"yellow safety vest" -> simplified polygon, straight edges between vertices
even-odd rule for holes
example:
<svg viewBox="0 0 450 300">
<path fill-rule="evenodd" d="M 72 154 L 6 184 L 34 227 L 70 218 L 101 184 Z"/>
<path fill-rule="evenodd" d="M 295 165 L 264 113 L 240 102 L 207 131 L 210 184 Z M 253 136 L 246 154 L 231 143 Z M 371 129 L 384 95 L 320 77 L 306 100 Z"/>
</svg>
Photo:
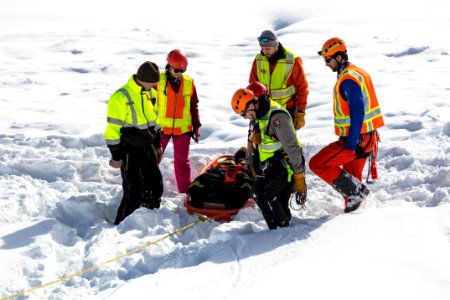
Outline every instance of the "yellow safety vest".
<svg viewBox="0 0 450 300">
<path fill-rule="evenodd" d="M 123 127 L 135 127 L 141 129 L 146 129 L 153 126 L 157 129 L 159 128 L 158 119 L 156 108 L 153 104 L 156 100 L 157 95 L 155 90 L 145 91 L 134 81 L 134 74 L 124 86 L 123 86 L 112 95 L 108 101 L 107 118 L 107 127 L 104 136 L 108 145 L 116 145 L 120 143 L 120 129 Z"/>
<path fill-rule="evenodd" d="M 266 115 L 259 119 L 256 122 L 259 127 L 261 134 L 261 144 L 258 145 L 258 149 L 260 161 L 263 162 L 270 158 L 279 150 L 283 148 L 283 144 L 269 135 L 266 134 L 268 129 L 269 123 L 270 118 L 273 113 L 277 111 L 281 111 L 286 112 L 292 122 L 292 118 L 287 110 L 281 106 L 276 102 L 270 99 L 270 106 L 269 110 Z M 301 147 L 301 142 L 297 139 L 297 144 Z M 292 128 L 295 133 L 294 125 L 291 121 L 291 123 Z"/>
<path fill-rule="evenodd" d="M 158 115 L 163 134 L 172 135 L 180 135 L 184 133 L 192 131 L 192 117 L 190 111 L 190 100 L 193 93 L 193 79 L 186 75 L 183 75 L 180 85 L 180 89 L 178 93 L 175 93 L 171 86 L 167 81 L 167 73 L 162 73 L 157 87 L 158 95 Z"/>
<path fill-rule="evenodd" d="M 265 85 L 269 91 L 270 98 L 284 107 L 290 98 L 297 93 L 296 87 L 293 84 L 289 86 L 287 84 L 288 78 L 291 76 L 296 57 L 289 49 L 285 49 L 285 58 L 279 59 L 277 62 L 272 74 L 270 72 L 270 65 L 268 59 L 260 53 L 256 55 L 256 69 L 258 77 L 258 81 Z"/>
</svg>

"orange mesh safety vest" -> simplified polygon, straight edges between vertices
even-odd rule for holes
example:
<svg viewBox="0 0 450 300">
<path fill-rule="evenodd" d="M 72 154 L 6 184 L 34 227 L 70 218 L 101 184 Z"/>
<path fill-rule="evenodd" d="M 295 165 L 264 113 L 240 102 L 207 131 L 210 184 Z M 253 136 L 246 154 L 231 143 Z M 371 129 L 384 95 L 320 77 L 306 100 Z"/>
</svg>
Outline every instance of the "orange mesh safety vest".
<svg viewBox="0 0 450 300">
<path fill-rule="evenodd" d="M 347 79 L 353 80 L 360 86 L 363 97 L 365 114 L 362 128 L 361 129 L 361 134 L 373 131 L 374 130 L 383 126 L 384 122 L 376 95 L 375 90 L 370 77 L 368 73 L 362 69 L 350 63 L 338 76 L 338 79 L 334 88 L 334 99 L 333 103 L 335 131 L 336 135 L 341 136 L 348 136 L 350 125 L 350 110 L 347 102 L 341 96 L 339 92 L 341 83 Z"/>
<path fill-rule="evenodd" d="M 158 95 L 158 116 L 162 132 L 168 135 L 180 135 L 184 133 L 192 131 L 192 117 L 190 113 L 190 100 L 193 93 L 193 79 L 186 75 L 183 75 L 181 80 L 179 92 L 175 93 L 171 86 L 167 81 L 167 75 L 163 72 L 160 76 L 160 80 L 157 87 Z"/>
</svg>

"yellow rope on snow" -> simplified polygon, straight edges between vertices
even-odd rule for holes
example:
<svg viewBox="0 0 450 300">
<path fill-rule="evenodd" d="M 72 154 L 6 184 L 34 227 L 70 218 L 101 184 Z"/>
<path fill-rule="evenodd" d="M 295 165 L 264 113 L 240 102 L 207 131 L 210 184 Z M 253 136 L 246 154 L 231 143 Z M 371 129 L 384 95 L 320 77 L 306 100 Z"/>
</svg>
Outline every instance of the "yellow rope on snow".
<svg viewBox="0 0 450 300">
<path fill-rule="evenodd" d="M 125 257 L 140 251 L 167 238 L 187 229 L 191 227 L 200 222 L 204 222 L 210 219 L 210 217 L 202 216 L 199 215 L 197 220 L 169 234 L 154 241 L 148 243 L 140 247 L 121 255 L 102 263 L 80 271 L 64 277 L 58 279 L 44 284 L 27 290 L 22 291 L 6 297 L 0 299 L 0 300 L 4 300 L 11 299 L 18 296 L 26 294 L 45 287 L 61 282 L 74 277 L 91 271 L 99 268 L 105 265 L 118 260 Z"/>
</svg>

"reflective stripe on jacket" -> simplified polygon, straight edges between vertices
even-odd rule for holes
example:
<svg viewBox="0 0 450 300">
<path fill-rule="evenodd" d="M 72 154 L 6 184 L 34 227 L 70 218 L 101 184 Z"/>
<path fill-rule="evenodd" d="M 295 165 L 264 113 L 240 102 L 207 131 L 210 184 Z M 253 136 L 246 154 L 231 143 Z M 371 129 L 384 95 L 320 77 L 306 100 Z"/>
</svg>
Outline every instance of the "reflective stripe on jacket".
<svg viewBox="0 0 450 300">
<path fill-rule="evenodd" d="M 107 119 L 107 127 L 104 136 L 108 145 L 115 145 L 119 144 L 121 135 L 120 130 L 123 127 L 135 127 L 141 129 L 145 129 L 152 127 L 159 128 L 156 108 L 153 104 L 156 100 L 157 95 L 155 90 L 146 91 L 134 81 L 134 74 L 124 86 L 123 86 L 111 96 L 108 102 Z"/>
<path fill-rule="evenodd" d="M 278 140 L 271 136 L 267 134 L 269 126 L 270 126 L 269 122 L 272 114 L 277 111 L 283 111 L 288 115 L 291 120 L 291 124 L 294 132 L 295 132 L 291 117 L 287 110 L 274 101 L 270 99 L 270 107 L 267 113 L 264 117 L 258 119 L 257 124 L 259 127 L 261 134 L 261 144 L 258 145 L 258 149 L 261 163 L 270 158 L 279 150 L 283 148 L 283 145 Z M 297 144 L 301 147 L 300 141 L 297 138 Z"/>
<path fill-rule="evenodd" d="M 167 74 L 163 72 L 160 76 L 160 80 L 157 87 L 158 95 L 158 115 L 163 134 L 172 135 L 180 135 L 184 133 L 192 131 L 192 117 L 190 111 L 190 102 L 193 91 L 193 79 L 183 73 L 180 85 L 179 93 L 175 93 L 172 87 L 167 81 Z"/>
<path fill-rule="evenodd" d="M 256 64 L 258 77 L 258 81 L 265 85 L 269 90 L 270 98 L 284 107 L 288 101 L 297 91 L 294 84 L 287 86 L 288 79 L 291 75 L 295 60 L 297 57 L 289 50 L 285 48 L 285 58 L 283 58 L 278 60 L 272 74 L 270 72 L 270 65 L 268 59 L 260 53 L 256 55 Z"/>
<path fill-rule="evenodd" d="M 352 64 L 347 65 L 339 75 L 334 88 L 334 99 L 333 103 L 335 132 L 337 136 L 348 136 L 351 121 L 350 118 L 350 109 L 347 101 L 343 99 L 339 91 L 342 81 L 349 79 L 355 81 L 361 88 L 364 104 L 364 110 L 365 112 L 363 125 L 360 132 L 362 134 L 372 131 L 383 126 L 384 122 L 376 95 L 375 90 L 370 77 L 368 73 L 362 69 Z"/>
</svg>

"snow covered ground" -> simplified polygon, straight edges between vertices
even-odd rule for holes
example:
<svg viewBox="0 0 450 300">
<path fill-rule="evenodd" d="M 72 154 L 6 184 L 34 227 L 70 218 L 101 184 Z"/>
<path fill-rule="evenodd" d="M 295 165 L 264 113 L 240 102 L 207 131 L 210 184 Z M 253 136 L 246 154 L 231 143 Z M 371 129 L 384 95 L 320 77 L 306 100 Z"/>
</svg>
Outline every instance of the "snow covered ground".
<svg viewBox="0 0 450 300">
<path fill-rule="evenodd" d="M 357 0 L 302 3 L 291 0 L 269 1 L 184 2 L 179 0 L 157 3 L 145 1 L 95 1 L 17 0 L 2 3 L 0 13 L 0 270 L 0 299 L 38 287 L 14 299 L 175 299 L 269 299 L 291 297 L 310 299 L 448 299 L 450 294 L 450 83 L 450 3 L 443 0 L 397 2 L 384 0 L 362 5 Z M 109 154 L 103 138 L 108 97 L 146 60 L 154 61 L 163 69 L 167 52 L 175 48 L 182 48 L 189 56 L 188 74 L 194 78 L 200 99 L 201 142 L 190 146 L 193 177 L 216 155 L 233 152 L 246 142 L 247 122 L 233 113 L 230 107 L 231 96 L 237 88 L 246 86 L 253 56 L 260 50 L 256 38 L 264 29 L 275 29 L 282 44 L 302 57 L 310 86 L 306 125 L 299 133 L 307 159 L 336 138 L 333 134 L 331 91 L 336 77 L 316 54 L 324 41 L 333 35 L 345 39 L 349 48 L 350 61 L 367 70 L 372 76 L 386 124 L 382 129 L 378 164 L 379 180 L 370 186 L 371 193 L 364 207 L 350 214 L 343 214 L 343 204 L 338 194 L 311 173 L 307 172 L 308 198 L 307 211 L 295 211 L 291 227 L 269 231 L 258 209 L 253 207 L 243 209 L 231 223 L 200 222 L 168 238 L 152 243 L 197 220 L 196 216 L 188 215 L 174 181 L 172 148 L 168 148 L 161 165 L 166 188 L 160 211 L 139 209 L 118 226 L 111 225 L 121 198 L 120 173 L 108 166 Z M 70 276 L 92 267 L 92 271 Z M 143 250 L 131 253 L 149 243 Z"/>
</svg>

